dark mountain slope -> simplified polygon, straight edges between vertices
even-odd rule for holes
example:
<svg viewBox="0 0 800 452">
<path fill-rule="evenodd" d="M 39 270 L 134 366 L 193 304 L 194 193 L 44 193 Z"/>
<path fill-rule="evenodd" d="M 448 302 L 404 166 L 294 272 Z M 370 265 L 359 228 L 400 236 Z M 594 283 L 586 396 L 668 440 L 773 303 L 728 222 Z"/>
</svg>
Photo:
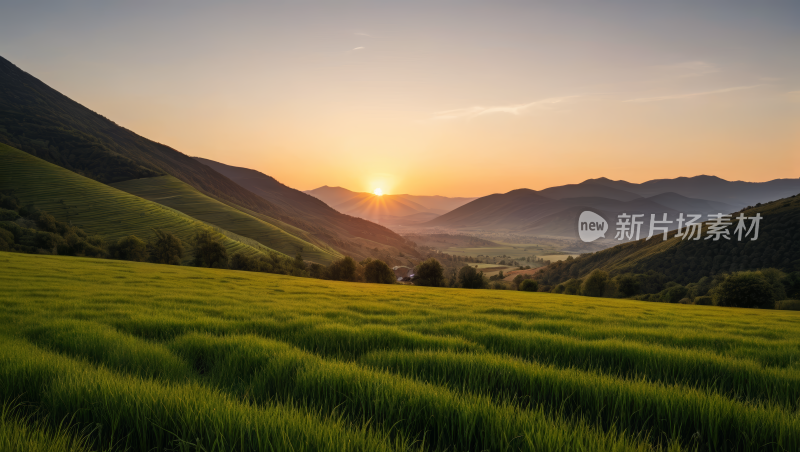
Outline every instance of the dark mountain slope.
<svg viewBox="0 0 800 452">
<path fill-rule="evenodd" d="M 309 224 L 324 225 L 325 229 L 312 227 L 306 230 L 311 232 L 316 231 L 315 235 L 345 252 L 351 253 L 360 252 L 355 256 L 368 255 L 340 239 L 336 235 L 342 235 L 346 238 L 353 237 L 367 240 L 379 244 L 392 246 L 405 253 L 416 254 L 413 246 L 400 236 L 387 228 L 365 220 L 340 213 L 318 199 L 310 195 L 286 186 L 269 176 L 251 169 L 230 166 L 207 159 L 195 158 L 200 163 L 206 165 L 229 178 L 256 195 L 276 205 L 293 216 Z M 367 244 L 362 242 L 362 246 L 375 247 Z"/>
<path fill-rule="evenodd" d="M 541 273 L 542 282 L 549 285 L 557 284 L 572 278 L 584 277 L 595 269 L 602 269 L 612 276 L 625 273 L 643 274 L 652 271 L 665 275 L 666 280 L 685 284 L 696 281 L 705 276 L 712 276 L 719 273 L 775 267 L 788 272 L 800 270 L 800 195 L 744 210 L 745 216 L 752 217 L 759 213 L 763 217 L 760 223 L 758 239 L 754 241 L 746 238 L 739 242 L 733 233 L 736 221 L 728 228 L 731 240 L 706 240 L 706 227 L 700 240 L 683 240 L 679 237 L 675 237 L 676 231 L 670 232 L 667 242 L 655 237 L 649 240 L 641 240 L 623 244 L 567 262 L 561 262 L 550 266 Z"/>
</svg>

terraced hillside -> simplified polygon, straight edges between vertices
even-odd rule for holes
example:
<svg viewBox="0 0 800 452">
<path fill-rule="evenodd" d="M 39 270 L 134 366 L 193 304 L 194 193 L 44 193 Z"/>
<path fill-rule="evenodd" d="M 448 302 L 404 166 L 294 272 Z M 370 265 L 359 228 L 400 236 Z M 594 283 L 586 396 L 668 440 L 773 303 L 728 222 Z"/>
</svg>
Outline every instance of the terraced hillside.
<svg viewBox="0 0 800 452">
<path fill-rule="evenodd" d="M 305 259 L 326 265 L 342 257 L 338 252 L 309 243 L 269 223 L 198 192 L 190 186 L 170 175 L 152 178 L 144 178 L 111 184 L 115 188 L 166 206 L 184 213 L 192 217 L 257 241 L 265 246 L 291 256 L 301 253 Z"/>
<path fill-rule="evenodd" d="M 70 222 L 88 233 L 102 235 L 108 242 L 133 234 L 145 240 L 154 236 L 153 228 L 166 230 L 178 236 L 190 250 L 188 240 L 199 230 L 209 225 L 180 212 L 87 178 L 8 146 L 0 144 L 0 190 L 9 190 L 25 204 L 31 204 L 51 214 L 60 221 Z M 272 250 L 256 241 L 219 228 L 214 228 L 225 236 L 223 243 L 230 254 L 239 251 L 249 254 Z M 188 262 L 190 257 L 188 252 L 183 259 Z"/>
<path fill-rule="evenodd" d="M 82 435 L 91 446 L 113 450 L 436 451 L 793 451 L 800 449 L 800 313 L 666 304 L 537 293 L 351 284 L 264 274 L 78 258 L 0 253 L 0 398 L 34 407 L 60 441 Z M 29 423 L 4 415 L 0 431 L 22 428 Z M 66 417 L 72 428 L 57 425 Z"/>
</svg>

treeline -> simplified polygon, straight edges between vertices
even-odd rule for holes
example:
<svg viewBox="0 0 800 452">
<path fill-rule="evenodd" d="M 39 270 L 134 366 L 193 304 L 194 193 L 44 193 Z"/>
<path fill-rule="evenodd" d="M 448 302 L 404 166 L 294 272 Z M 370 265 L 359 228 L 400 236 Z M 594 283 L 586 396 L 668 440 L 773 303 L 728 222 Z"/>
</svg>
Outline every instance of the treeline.
<svg viewBox="0 0 800 452">
<path fill-rule="evenodd" d="M 568 279 L 555 285 L 547 284 L 549 276 L 545 273 L 536 276 L 541 284 L 540 291 L 562 294 L 612 298 L 628 298 L 642 301 L 735 307 L 800 310 L 800 272 L 787 273 L 775 268 L 761 269 L 717 274 L 713 276 L 704 276 L 698 280 L 684 285 L 671 280 L 664 274 L 650 270 L 645 273 L 625 273 L 612 276 L 600 269 L 595 270 L 585 277 Z M 569 259 L 562 265 L 569 266 Z"/>
</svg>

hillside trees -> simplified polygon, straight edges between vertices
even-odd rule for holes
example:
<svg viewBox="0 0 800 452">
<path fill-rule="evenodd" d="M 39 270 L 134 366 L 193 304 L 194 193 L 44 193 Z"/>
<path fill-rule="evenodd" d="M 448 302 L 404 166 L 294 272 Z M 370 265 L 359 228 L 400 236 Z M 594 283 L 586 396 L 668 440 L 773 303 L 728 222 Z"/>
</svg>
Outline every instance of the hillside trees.
<svg viewBox="0 0 800 452">
<path fill-rule="evenodd" d="M 529 279 L 522 281 L 521 286 L 520 284 L 519 290 L 524 291 L 530 292 L 534 292 L 538 291 L 538 284 L 535 280 Z"/>
</svg>

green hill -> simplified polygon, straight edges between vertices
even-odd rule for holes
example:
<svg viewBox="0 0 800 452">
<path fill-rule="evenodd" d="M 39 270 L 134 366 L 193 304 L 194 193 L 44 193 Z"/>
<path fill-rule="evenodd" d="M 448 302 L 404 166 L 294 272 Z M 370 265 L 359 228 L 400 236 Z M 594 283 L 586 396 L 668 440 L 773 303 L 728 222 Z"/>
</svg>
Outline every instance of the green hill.
<svg viewBox="0 0 800 452">
<path fill-rule="evenodd" d="M 326 265 L 342 257 L 338 252 L 317 246 L 292 235 L 273 225 L 200 193 L 190 186 L 171 176 L 162 176 L 153 178 L 144 178 L 115 183 L 110 186 L 134 195 L 166 206 L 184 213 L 189 216 L 243 236 L 253 239 L 266 246 L 291 256 L 301 253 L 305 259 Z"/>
<path fill-rule="evenodd" d="M 0 253 L 0 403 L 12 401 L 37 410 L 53 430 L 73 422 L 70 434 L 88 432 L 94 451 L 256 451 L 391 452 L 478 451 L 751 452 L 800 451 L 800 312 L 705 307 L 513 291 L 494 291 L 348 283 L 258 273 L 58 256 Z M 0 417 L 0 442 L 9 427 Z"/>
<path fill-rule="evenodd" d="M 786 272 L 800 271 L 800 194 L 795 196 L 744 209 L 743 213 L 749 218 L 758 214 L 762 215 L 758 239 L 754 241 L 748 238 L 738 241 L 734 233 L 736 220 L 728 229 L 731 240 L 705 240 L 708 223 L 704 223 L 701 240 L 683 240 L 672 230 L 668 235 L 668 240 L 664 241 L 657 236 L 649 240 L 644 239 L 623 244 L 569 261 L 553 264 L 540 273 L 540 279 L 547 285 L 557 284 L 572 278 L 581 278 L 596 269 L 602 269 L 612 276 L 626 273 L 643 274 L 651 271 L 663 274 L 666 280 L 684 284 L 698 281 L 702 277 L 724 273 L 765 268 L 777 268 Z M 732 217 L 739 216 L 737 211 Z"/>
<path fill-rule="evenodd" d="M 87 178 L 8 146 L 0 144 L 0 190 L 10 192 L 25 204 L 31 204 L 49 213 L 60 221 L 68 222 L 83 229 L 88 233 L 101 235 L 109 242 L 132 234 L 145 240 L 154 236 L 152 228 L 167 230 L 180 238 L 189 249 L 188 242 L 195 232 L 209 225 L 178 211 Z M 223 243 L 230 254 L 239 251 L 255 255 L 258 251 L 273 251 L 255 240 L 241 236 L 217 227 L 212 227 L 225 236 Z M 188 252 L 184 259 L 187 263 L 190 259 Z"/>
</svg>

